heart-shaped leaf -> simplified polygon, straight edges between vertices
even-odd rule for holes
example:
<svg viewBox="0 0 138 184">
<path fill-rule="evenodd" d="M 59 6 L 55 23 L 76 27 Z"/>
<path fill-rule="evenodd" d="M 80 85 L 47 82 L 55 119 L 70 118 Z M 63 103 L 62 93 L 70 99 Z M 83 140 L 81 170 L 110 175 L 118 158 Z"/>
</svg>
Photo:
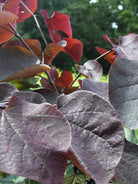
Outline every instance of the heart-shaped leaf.
<svg viewBox="0 0 138 184">
<path fill-rule="evenodd" d="M 124 131 L 120 121 L 117 116 L 115 109 L 106 101 L 94 93 L 83 90 L 81 91 L 77 91 L 71 94 L 67 95 L 63 95 L 59 97 L 58 102 L 58 107 L 68 120 L 70 122 L 72 130 L 72 140 L 71 145 L 69 150 L 72 154 L 70 158 L 76 163 L 79 168 L 86 172 L 89 176 L 95 180 L 100 184 L 107 184 L 111 180 L 115 173 L 115 169 L 121 158 L 123 150 L 124 135 Z"/>
<path fill-rule="evenodd" d="M 109 97 L 112 104 L 115 108 L 124 124 L 129 128 L 133 129 L 137 129 L 138 127 L 138 71 L 138 61 L 134 60 L 129 60 L 121 58 L 117 58 L 115 63 L 112 66 L 109 75 Z"/>
<path fill-rule="evenodd" d="M 20 3 L 18 14 L 19 19 L 18 19 L 17 23 L 18 23 L 25 20 L 29 18 L 32 14 L 30 14 L 30 12 Z M 34 13 L 35 12 L 37 8 L 38 0 L 22 0 L 23 3 L 29 8 L 32 13 Z"/>
<path fill-rule="evenodd" d="M 78 65 L 76 64 L 75 66 L 78 71 L 83 75 L 88 78 L 94 81 L 96 81 L 100 80 L 101 76 L 102 78 L 103 71 L 102 66 L 95 60 L 90 60 L 86 62 L 85 61 L 84 65 Z"/>
<path fill-rule="evenodd" d="M 54 12 L 51 17 L 48 16 L 48 12 L 46 10 L 42 9 L 41 10 L 41 14 L 48 29 L 52 42 L 56 43 L 60 41 L 61 39 L 60 35 L 55 31 L 59 30 L 65 33 L 70 39 L 72 36 L 72 31 L 71 27 L 70 18 L 68 15 L 57 12 Z"/>
<path fill-rule="evenodd" d="M 99 81 L 97 82 L 86 79 L 83 79 L 82 84 L 82 89 L 84 90 L 91 91 L 97 94 L 105 99 L 109 101 L 109 97 L 108 90 L 109 92 L 108 87 L 108 83 L 104 82 L 99 82 Z"/>
<path fill-rule="evenodd" d="M 117 168 L 117 173 L 118 179 L 120 184 L 137 184 L 138 182 L 138 145 L 133 144 L 126 141 L 124 150 L 123 155 L 119 164 Z"/>
<path fill-rule="evenodd" d="M 32 103 L 22 100 L 18 96 L 13 96 L 11 99 L 7 109 L 0 112 L 0 170 L 11 174 L 18 175 L 25 177 L 42 182 L 45 184 L 58 184 L 63 182 L 63 178 L 66 165 L 66 154 L 68 150 L 70 143 L 70 127 L 67 120 L 64 117 L 55 107 L 47 103 L 38 104 Z"/>
<path fill-rule="evenodd" d="M 60 44 L 50 43 L 50 45 L 49 43 L 44 51 L 44 63 L 48 65 L 50 65 L 52 61 L 56 56 L 59 52 L 63 50 L 63 48 L 64 47 L 60 46 Z"/>
<path fill-rule="evenodd" d="M 67 45 L 64 49 L 64 51 L 68 53 L 74 60 L 76 63 L 79 63 L 81 59 L 83 52 L 83 45 L 81 41 L 77 39 L 69 38 L 65 38 L 63 39 L 67 41 Z"/>
</svg>

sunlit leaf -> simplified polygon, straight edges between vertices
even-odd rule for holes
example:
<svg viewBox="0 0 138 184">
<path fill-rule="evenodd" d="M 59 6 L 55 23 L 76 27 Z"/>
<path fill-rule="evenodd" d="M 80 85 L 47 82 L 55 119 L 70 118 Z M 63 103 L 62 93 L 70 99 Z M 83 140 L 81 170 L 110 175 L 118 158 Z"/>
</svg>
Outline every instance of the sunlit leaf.
<svg viewBox="0 0 138 184">
<path fill-rule="evenodd" d="M 50 65 L 52 61 L 56 56 L 59 52 L 63 50 L 63 47 L 57 44 L 53 43 L 49 43 L 44 51 L 44 63 L 48 65 Z"/>
<path fill-rule="evenodd" d="M 117 113 L 113 107 L 109 103 L 99 96 L 91 92 L 83 90 L 84 91 L 77 91 L 68 95 L 63 95 L 59 97 L 58 102 L 58 107 L 70 123 L 72 130 L 72 140 L 70 148 L 70 151 L 74 157 L 69 157 L 73 162 L 77 163 L 77 167 L 81 169 L 100 184 L 107 184 L 111 180 L 115 173 L 115 169 L 121 158 L 123 150 L 124 138 L 124 131 L 121 122 L 118 118 Z"/>
<path fill-rule="evenodd" d="M 60 35 L 57 33 L 56 32 L 57 30 L 60 31 L 64 32 L 70 39 L 72 36 L 72 31 L 71 27 L 70 18 L 68 15 L 57 12 L 54 12 L 51 17 L 48 16 L 48 12 L 46 10 L 42 9 L 41 10 L 41 14 L 47 27 L 52 41 L 55 43 L 59 42 L 61 39 Z"/>
<path fill-rule="evenodd" d="M 115 60 L 118 56 L 113 54 L 115 53 L 115 51 L 111 51 L 110 53 L 104 56 L 104 60 L 105 58 L 109 63 L 113 64 Z M 96 47 L 97 50 L 101 55 L 107 52 L 109 50 L 104 49 L 100 47 Z"/>
<path fill-rule="evenodd" d="M 81 59 L 83 52 L 83 45 L 81 41 L 77 39 L 69 38 L 65 38 L 63 39 L 67 41 L 67 45 L 64 49 L 65 53 L 66 52 L 74 59 L 76 63 L 79 63 Z"/>
<path fill-rule="evenodd" d="M 83 75 L 91 80 L 95 81 L 99 81 L 102 76 L 103 72 L 102 66 L 95 60 L 90 60 L 86 62 L 85 61 L 84 65 L 78 65 L 76 64 L 75 66 L 78 71 Z"/>
</svg>

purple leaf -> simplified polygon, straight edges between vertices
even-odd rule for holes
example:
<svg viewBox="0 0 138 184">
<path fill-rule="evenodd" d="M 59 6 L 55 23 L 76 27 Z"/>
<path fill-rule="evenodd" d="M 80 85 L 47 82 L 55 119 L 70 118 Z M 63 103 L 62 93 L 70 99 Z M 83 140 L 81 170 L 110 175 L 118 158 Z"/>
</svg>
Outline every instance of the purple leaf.
<svg viewBox="0 0 138 184">
<path fill-rule="evenodd" d="M 68 120 L 70 122 L 72 130 L 72 140 L 71 145 L 69 149 L 76 158 L 80 165 L 81 165 L 80 169 L 84 170 L 89 176 L 95 180 L 100 184 L 107 184 L 111 180 L 115 173 L 115 169 L 121 158 L 123 150 L 124 136 L 124 131 L 121 123 L 117 116 L 115 109 L 106 101 L 94 93 L 82 90 L 83 91 L 77 91 L 71 94 L 67 95 L 63 95 L 59 97 L 58 102 L 58 107 Z"/>
<path fill-rule="evenodd" d="M 119 42 L 118 46 L 114 39 L 110 38 L 106 36 L 106 38 L 111 45 L 112 45 L 116 52 L 119 56 L 119 57 L 124 58 L 131 60 L 137 60 L 138 58 L 138 34 L 128 34 L 130 35 L 122 36 L 119 38 Z"/>
<path fill-rule="evenodd" d="M 53 90 L 49 89 L 39 89 L 34 91 L 42 95 L 43 97 L 44 95 L 44 97 L 48 103 L 52 104 L 56 104 L 57 102 L 57 98 L 59 95 L 59 93 Z"/>
<path fill-rule="evenodd" d="M 124 150 L 123 155 L 119 164 L 117 168 L 117 174 L 119 181 L 120 184 L 138 184 L 138 145 L 133 144 L 126 141 Z"/>
<path fill-rule="evenodd" d="M 12 84 L 8 83 L 0 83 L 0 107 L 2 108 L 6 108 L 7 107 L 10 100 L 10 99 L 15 92 L 19 92 L 18 91 Z"/>
<path fill-rule="evenodd" d="M 125 125 L 129 128 L 133 129 L 137 129 L 138 127 L 138 71 L 138 62 L 134 60 L 129 60 L 121 58 L 117 58 L 115 62 L 112 66 L 109 75 L 109 97 L 112 104 L 117 111 L 121 119 Z"/>
<path fill-rule="evenodd" d="M 5 47 L 0 49 L 0 81 L 4 80 L 5 79 L 9 76 L 22 70 L 33 65 L 41 63 L 40 62 L 40 60 L 34 55 L 26 49 L 19 47 Z"/>
<path fill-rule="evenodd" d="M 95 60 L 90 60 L 86 62 L 85 61 L 84 65 L 81 65 L 75 64 L 75 66 L 78 71 L 79 72 L 83 75 L 91 80 L 96 81 L 100 80 L 101 76 L 102 78 L 103 71 L 102 66 Z"/>
<path fill-rule="evenodd" d="M 42 182 L 45 184 L 58 184 L 63 182 L 64 173 L 66 166 L 66 156 L 70 143 L 70 137 L 71 139 L 70 131 L 70 127 L 67 120 L 64 117 L 55 107 L 47 103 L 37 104 L 33 103 L 29 103 L 14 96 L 11 99 L 11 100 L 7 109 L 0 112 L 0 171 L 2 171 L 11 174 L 18 175 Z"/>
<path fill-rule="evenodd" d="M 101 97 L 108 101 L 109 101 L 108 92 L 108 83 L 104 82 L 98 82 L 100 81 L 96 82 L 86 79 L 83 79 L 82 84 L 82 88 L 83 90 L 92 91 L 92 92 L 97 94 Z"/>
</svg>

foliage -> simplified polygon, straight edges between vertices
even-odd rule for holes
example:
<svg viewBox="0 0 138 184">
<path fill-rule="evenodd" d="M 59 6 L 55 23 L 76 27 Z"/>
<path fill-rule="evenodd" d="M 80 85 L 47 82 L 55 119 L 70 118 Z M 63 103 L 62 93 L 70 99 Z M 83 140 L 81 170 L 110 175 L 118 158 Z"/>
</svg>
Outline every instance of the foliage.
<svg viewBox="0 0 138 184">
<path fill-rule="evenodd" d="M 51 39 L 49 44 L 42 30 L 34 13 L 37 7 L 37 0 L 20 0 L 13 2 L 12 0 L 0 1 L 1 11 L 0 16 L 6 16 L 6 22 L 0 21 L 0 39 L 2 46 L 0 49 L 0 171 L 5 173 L 1 174 L 0 182 L 5 183 L 12 183 L 16 184 L 31 183 L 57 184 L 62 183 L 66 184 L 87 183 L 109 184 L 112 179 L 122 184 L 131 183 L 135 184 L 138 182 L 137 169 L 138 111 L 137 113 L 138 101 L 137 90 L 138 82 L 137 65 L 138 35 L 132 33 L 120 38 L 118 43 L 112 38 L 105 35 L 102 37 L 113 47 L 110 51 L 98 47 L 101 56 L 93 60 L 89 60 L 83 64 L 78 64 L 82 58 L 83 46 L 82 42 L 72 36 L 72 30 L 69 15 L 55 11 L 50 18 L 46 9 L 40 10 Z M 19 23 L 29 18 L 31 15 L 34 20 L 45 45 L 44 49 L 41 48 L 41 41 L 34 39 L 23 39 L 16 29 Z M 77 63 L 75 66 L 79 73 L 74 80 L 71 72 L 66 70 L 59 73 L 53 65 L 53 60 L 61 52 L 65 52 Z M 109 74 L 109 83 L 99 81 L 103 72 L 102 66 L 97 61 L 102 57 L 112 64 Z M 74 82 L 78 79 L 81 74 L 88 79 L 79 80 L 80 86 L 73 86 Z M 14 35 L 20 40 L 10 40 Z"/>
</svg>

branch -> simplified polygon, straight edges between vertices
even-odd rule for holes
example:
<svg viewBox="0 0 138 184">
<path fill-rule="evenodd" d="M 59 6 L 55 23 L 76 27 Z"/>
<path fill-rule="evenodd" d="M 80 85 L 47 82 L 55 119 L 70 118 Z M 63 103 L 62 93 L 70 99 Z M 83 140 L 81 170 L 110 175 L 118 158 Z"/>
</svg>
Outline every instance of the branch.
<svg viewBox="0 0 138 184">
<path fill-rule="evenodd" d="M 38 21 L 36 17 L 36 15 L 34 15 L 30 9 L 21 1 L 21 4 L 25 7 L 23 8 L 27 8 L 26 9 L 33 17 L 35 21 L 37 27 L 42 37 L 45 44 L 46 45 L 49 43 L 47 42 L 45 37 L 42 31 Z"/>
</svg>

